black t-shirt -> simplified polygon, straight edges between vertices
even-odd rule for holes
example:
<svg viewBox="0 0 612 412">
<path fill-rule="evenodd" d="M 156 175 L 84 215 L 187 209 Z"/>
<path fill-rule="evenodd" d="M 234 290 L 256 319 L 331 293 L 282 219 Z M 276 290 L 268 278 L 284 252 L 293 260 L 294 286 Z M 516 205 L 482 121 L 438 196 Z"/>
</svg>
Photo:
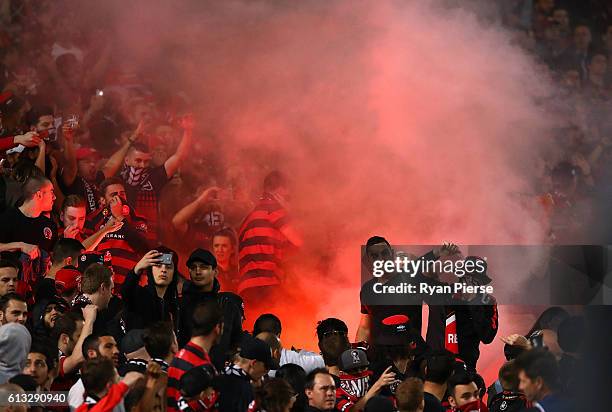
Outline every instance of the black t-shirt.
<svg viewBox="0 0 612 412">
<path fill-rule="evenodd" d="M 56 224 L 50 219 L 42 215 L 36 218 L 31 218 L 26 216 L 17 208 L 10 208 L 0 215 L 0 243 L 23 242 L 38 246 L 49 253 L 51 252 L 58 237 L 58 232 Z"/>
<path fill-rule="evenodd" d="M 192 244 L 192 248 L 201 247 L 204 245 L 209 245 L 215 232 L 221 229 L 225 226 L 225 218 L 221 206 L 216 202 L 210 202 L 205 204 L 193 220 L 189 224 L 189 228 L 187 234 Z"/>
<path fill-rule="evenodd" d="M 439 400 L 433 395 L 427 392 L 424 392 L 424 403 L 425 403 L 423 412 L 445 412 L 445 408 L 444 408 Z"/>
<path fill-rule="evenodd" d="M 99 186 L 105 178 L 103 171 L 98 171 L 93 181 L 89 182 L 79 175 L 76 176 L 72 184 L 68 186 L 64 184 L 63 177 L 57 180 L 62 191 L 66 196 L 71 195 L 79 195 L 84 199 L 87 205 L 87 213 L 90 213 L 94 211 L 98 208 L 98 200 L 100 196 L 99 190 Z"/>
</svg>

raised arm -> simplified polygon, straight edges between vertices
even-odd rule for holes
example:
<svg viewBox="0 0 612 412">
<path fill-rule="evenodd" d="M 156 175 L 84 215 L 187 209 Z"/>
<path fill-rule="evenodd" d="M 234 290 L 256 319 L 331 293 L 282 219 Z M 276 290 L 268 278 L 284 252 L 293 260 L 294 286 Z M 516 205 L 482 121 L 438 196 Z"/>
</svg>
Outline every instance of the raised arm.
<svg viewBox="0 0 612 412">
<path fill-rule="evenodd" d="M 128 152 L 131 146 L 139 137 L 142 133 L 144 126 L 143 122 L 140 122 L 132 135 L 128 139 L 108 160 L 102 169 L 105 178 L 115 176 L 121 167 Z"/>
<path fill-rule="evenodd" d="M 180 125 L 183 130 L 183 137 L 175 153 L 169 158 L 168 158 L 164 164 L 167 176 L 170 177 L 175 173 L 191 148 L 192 144 L 192 138 L 194 123 L 192 115 L 186 115 L 181 120 Z"/>
<path fill-rule="evenodd" d="M 64 360 L 63 367 L 64 374 L 68 374 L 77 369 L 84 360 L 84 355 L 82 350 L 82 346 L 85 339 L 88 336 L 93 332 L 93 326 L 97 316 L 97 308 L 95 305 L 91 304 L 86 306 L 82 309 L 84 320 L 82 331 L 74 347 L 72 354 Z"/>
<path fill-rule="evenodd" d="M 207 189 L 199 196 L 195 200 L 184 207 L 173 217 L 172 222 L 173 226 L 181 233 L 186 233 L 188 226 L 188 224 L 196 214 L 200 208 L 214 196 L 220 189 L 216 187 L 212 187 Z"/>
</svg>

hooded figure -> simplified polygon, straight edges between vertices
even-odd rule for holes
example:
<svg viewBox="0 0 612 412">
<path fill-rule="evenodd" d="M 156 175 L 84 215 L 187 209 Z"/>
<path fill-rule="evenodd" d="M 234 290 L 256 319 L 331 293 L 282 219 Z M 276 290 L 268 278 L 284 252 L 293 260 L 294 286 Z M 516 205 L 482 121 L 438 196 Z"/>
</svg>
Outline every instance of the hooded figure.
<svg viewBox="0 0 612 412">
<path fill-rule="evenodd" d="M 174 267 L 174 271 L 172 279 L 165 291 L 163 297 L 159 297 L 155 285 L 155 281 L 151 266 L 142 272 L 146 274 L 146 279 L 132 270 L 128 274 L 122 286 L 121 292 L 124 303 L 124 318 L 127 330 L 136 329 L 143 329 L 158 321 L 171 321 L 176 328 L 178 317 L 178 297 L 177 286 L 178 280 L 181 275 L 178 271 L 179 260 L 176 252 L 164 246 L 156 247 L 156 250 L 161 253 L 171 253 Z"/>
<path fill-rule="evenodd" d="M 26 327 L 18 323 L 9 323 L 0 327 L 0 384 L 5 384 L 11 377 L 21 374 L 26 364 L 27 356 L 29 352 L 31 344 L 31 336 Z"/>
<path fill-rule="evenodd" d="M 32 329 L 35 336 L 51 341 L 52 328 L 56 318 L 68 310 L 68 303 L 58 296 L 53 296 L 41 300 L 36 303 L 32 311 Z M 51 320 L 51 324 L 45 321 L 45 317 L 49 312 L 52 318 Z M 48 309 L 51 304 L 55 305 L 55 313 Z"/>
</svg>

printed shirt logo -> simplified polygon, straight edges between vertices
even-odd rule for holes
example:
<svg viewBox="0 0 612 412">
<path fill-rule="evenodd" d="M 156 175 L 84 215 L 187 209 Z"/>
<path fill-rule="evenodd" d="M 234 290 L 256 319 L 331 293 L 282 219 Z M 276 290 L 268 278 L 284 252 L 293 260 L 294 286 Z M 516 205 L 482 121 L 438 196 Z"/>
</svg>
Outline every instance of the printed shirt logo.
<svg viewBox="0 0 612 412">
<path fill-rule="evenodd" d="M 51 229 L 49 227 L 45 227 L 43 230 L 43 234 L 45 238 L 49 240 L 53 237 L 53 233 Z"/>
<path fill-rule="evenodd" d="M 149 180 L 140 187 L 140 190 L 145 191 L 154 191 L 153 186 Z"/>
<path fill-rule="evenodd" d="M 360 362 L 359 353 L 356 351 L 351 351 L 352 359 L 353 364 L 357 365 L 360 364 L 361 360 Z"/>
</svg>

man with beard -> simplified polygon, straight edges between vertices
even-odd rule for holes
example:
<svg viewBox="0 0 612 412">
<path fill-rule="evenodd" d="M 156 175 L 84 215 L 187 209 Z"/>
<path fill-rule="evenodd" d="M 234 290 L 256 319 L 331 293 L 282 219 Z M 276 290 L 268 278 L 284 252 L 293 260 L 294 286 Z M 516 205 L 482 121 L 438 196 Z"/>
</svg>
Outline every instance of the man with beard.
<svg viewBox="0 0 612 412">
<path fill-rule="evenodd" d="M 191 338 L 183 348 L 179 352 L 172 362 L 168 371 L 167 408 L 167 412 L 178 412 L 178 407 L 177 403 L 181 397 L 180 388 L 180 379 L 187 371 L 195 367 L 203 365 L 213 365 L 209 353 L 212 347 L 219 342 L 223 331 L 223 313 L 216 300 L 209 300 L 198 304 L 193 311 L 191 322 Z"/>
<path fill-rule="evenodd" d="M 447 399 L 450 406 L 450 411 L 455 412 L 463 411 L 467 412 L 484 411 L 488 410 L 480 398 L 480 391 L 475 381 L 474 375 L 468 372 L 456 372 L 451 376 L 447 382 L 448 390 L 448 395 Z"/>
<path fill-rule="evenodd" d="M 28 309 L 27 304 L 24 298 L 16 293 L 10 292 L 1 297 L 0 298 L 0 325 L 5 325 L 9 323 L 17 323 L 25 325 L 28 317 Z"/>
<path fill-rule="evenodd" d="M 52 336 L 52 330 L 55 324 L 56 318 L 66 312 L 68 305 L 60 296 L 53 296 L 51 297 L 37 302 L 34 306 L 32 312 L 32 330 L 34 335 L 38 338 L 46 339 L 50 341 Z"/>
<path fill-rule="evenodd" d="M 152 157 L 149 147 L 140 143 L 131 144 L 125 155 L 125 162 L 120 172 L 121 177 L 125 183 L 130 203 L 134 205 L 137 214 L 145 218 L 149 225 L 148 240 L 153 241 L 157 240 L 158 220 L 158 202 L 160 192 L 176 172 L 192 146 L 192 134 L 194 125 L 193 116 L 189 115 L 181 118 L 180 125 L 183 130 L 183 137 L 177 149 L 176 153 L 168 158 L 163 165 L 153 168 L 149 166 Z"/>
<path fill-rule="evenodd" d="M 110 252 L 114 271 L 113 279 L 118 289 L 123 283 L 125 278 L 140 259 L 150 248 L 145 238 L 148 229 L 147 222 L 135 213 L 133 208 L 128 205 L 126 191 L 123 181 L 116 177 L 105 180 L 100 186 L 101 199 L 100 197 L 101 208 L 87 217 L 86 228 L 91 233 L 99 231 L 104 226 L 115 225 L 112 221 L 124 223 L 120 228 L 111 233 L 107 233 L 96 247 L 96 251 L 103 253 Z"/>
<path fill-rule="evenodd" d="M 119 351 L 115 339 L 109 335 L 97 335 L 93 334 L 84 339 L 82 348 L 85 360 L 97 358 L 105 358 L 111 360 L 116 368 L 119 364 Z M 72 412 L 82 404 L 84 399 L 85 389 L 82 379 L 80 379 L 69 389 L 68 400 L 69 405 Z M 115 412 L 125 411 L 122 404 L 114 409 Z"/>
</svg>

